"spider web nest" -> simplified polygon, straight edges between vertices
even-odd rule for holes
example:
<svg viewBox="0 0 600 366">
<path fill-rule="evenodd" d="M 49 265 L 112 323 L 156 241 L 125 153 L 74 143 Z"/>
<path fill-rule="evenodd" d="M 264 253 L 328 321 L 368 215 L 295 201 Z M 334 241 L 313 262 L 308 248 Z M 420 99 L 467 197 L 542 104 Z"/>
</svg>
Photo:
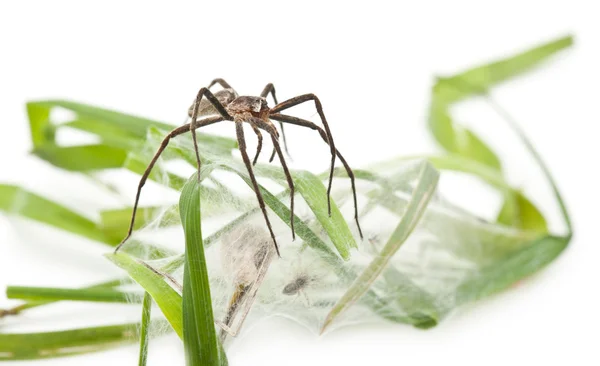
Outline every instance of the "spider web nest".
<svg viewBox="0 0 600 366">
<path fill-rule="evenodd" d="M 237 176 L 224 168 L 245 170 L 245 166 L 227 150 L 218 155 L 204 147 L 199 133 L 201 155 L 203 162 L 201 193 L 202 225 L 215 319 L 225 323 L 231 314 L 236 294 L 256 280 L 261 254 L 268 263 L 268 270 L 262 280 L 241 331 L 242 336 L 257 322 L 270 316 L 280 316 L 296 321 L 315 333 L 319 333 L 328 314 L 353 283 L 355 278 L 378 256 L 396 226 L 413 194 L 421 161 L 400 162 L 394 169 L 376 172 L 392 186 L 358 180 L 359 212 L 364 238 L 360 238 L 353 222 L 353 200 L 347 179 L 335 178 L 332 196 L 352 230 L 358 247 L 347 262 L 338 257 L 325 256 L 312 248 L 299 236 L 293 242 L 289 226 L 268 210 L 281 253 L 281 258 L 277 258 L 253 191 Z M 489 223 L 455 207 L 436 194 L 420 221 L 399 252 L 391 258 L 386 268 L 369 288 L 370 297 L 364 296 L 333 323 L 329 330 L 352 324 L 394 321 L 425 328 L 433 326 L 463 302 L 458 293 L 462 284 L 478 275 L 482 268 L 524 246 L 533 239 L 533 234 Z M 151 267 L 168 275 L 170 283 L 181 293 L 183 266 L 182 256 L 184 240 L 177 207 L 174 201 L 154 210 L 134 236 L 132 242 L 150 240 L 172 255 L 154 260 L 150 251 L 141 255 Z M 195 169 L 191 138 L 186 135 L 173 140 L 153 172 L 153 179 L 168 187 L 177 187 L 173 173 L 178 169 L 181 177 L 189 176 Z M 300 195 L 296 195 L 296 214 L 309 229 L 335 253 L 335 248 L 323 227 Z M 268 173 L 280 168 L 278 164 L 265 168 L 259 163 L 257 167 L 259 181 L 289 207 L 289 201 L 281 175 Z M 149 160 L 166 131 L 151 129 L 141 156 L 131 156 Z"/>
</svg>

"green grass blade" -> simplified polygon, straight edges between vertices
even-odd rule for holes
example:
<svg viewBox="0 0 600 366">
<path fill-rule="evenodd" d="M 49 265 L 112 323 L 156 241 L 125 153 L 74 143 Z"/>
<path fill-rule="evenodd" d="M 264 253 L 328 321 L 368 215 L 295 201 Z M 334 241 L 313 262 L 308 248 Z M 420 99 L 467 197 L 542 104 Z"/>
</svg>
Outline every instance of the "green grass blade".
<svg viewBox="0 0 600 366">
<path fill-rule="evenodd" d="M 128 292 L 105 288 L 83 289 L 53 288 L 47 287 L 34 287 L 8 286 L 6 290 L 6 295 L 8 299 L 18 299 L 38 302 L 59 301 L 86 301 L 95 302 L 118 303 L 127 303 L 131 301 L 140 301 L 142 297 L 140 293 Z"/>
<path fill-rule="evenodd" d="M 513 194 L 505 198 L 505 200 L 496 220 L 498 223 L 524 230 L 541 232 L 542 233 L 548 233 L 548 227 L 547 222 L 543 215 L 531 201 L 520 192 L 513 190 Z"/>
<path fill-rule="evenodd" d="M 493 151 L 470 130 L 455 124 L 449 112 L 450 105 L 469 96 L 478 95 L 485 92 L 491 87 L 501 82 L 517 76 L 531 69 L 558 52 L 572 45 L 573 41 L 572 36 L 567 36 L 505 59 L 474 68 L 450 77 L 439 78 L 433 88 L 428 120 L 430 130 L 435 138 L 447 151 L 467 157 L 486 165 L 495 170 L 501 170 L 500 160 Z"/>
<path fill-rule="evenodd" d="M 97 227 L 96 223 L 56 203 L 16 186 L 10 185 L 0 185 L 0 210 L 10 214 L 15 214 L 45 224 L 97 241 L 114 245 L 116 243 L 105 236 L 103 232 Z"/>
<path fill-rule="evenodd" d="M 152 299 L 149 293 L 146 292 L 144 296 L 142 310 L 142 316 L 140 332 L 140 349 L 138 365 L 140 366 L 144 366 L 147 364 L 147 360 L 149 341 L 149 331 L 151 315 Z"/>
<path fill-rule="evenodd" d="M 399 223 L 386 244 L 380 253 L 359 276 L 331 310 L 327 316 L 322 327 L 322 332 L 342 313 L 355 303 L 359 298 L 367 292 L 374 281 L 385 268 L 392 256 L 397 252 L 416 226 L 424 212 L 436 188 L 439 177 L 439 172 L 428 163 L 424 162 L 422 166 L 418 181 L 411 198 Z"/>
<path fill-rule="evenodd" d="M 200 190 L 197 176 L 193 175 L 185 186 L 180 197 L 180 212 L 185 234 L 186 242 L 183 293 L 183 307 L 184 343 L 187 365 L 221 366 L 221 355 L 220 346 L 215 328 L 209 281 L 202 239 L 200 205 Z"/>
<path fill-rule="evenodd" d="M 470 96 L 476 95 L 487 91 L 492 87 L 500 83 L 525 73 L 531 70 L 559 52 L 573 45 L 573 37 L 569 35 L 549 42 L 512 56 L 480 66 L 471 69 L 459 74 L 446 78 L 440 78 L 433 91 L 447 103 L 452 103 Z M 471 87 L 465 88 L 457 88 L 455 84 L 465 83 Z"/>
<path fill-rule="evenodd" d="M 31 360 L 69 356 L 105 350 L 120 345 L 135 341 L 138 323 L 84 328 L 59 331 L 35 333 L 22 333 L 0 334 L 0 361 Z"/>
<path fill-rule="evenodd" d="M 126 160 L 127 154 L 124 150 L 101 144 L 63 147 L 51 144 L 45 144 L 33 150 L 33 154 L 57 167 L 70 171 L 85 172 L 122 167 Z"/>
<path fill-rule="evenodd" d="M 107 254 L 106 257 L 118 266 L 127 271 L 130 277 L 146 290 L 152 297 L 154 301 L 158 306 L 171 326 L 178 335 L 183 339 L 182 304 L 181 296 L 171 287 L 165 282 L 162 276 L 123 252 L 115 254 Z"/>
<path fill-rule="evenodd" d="M 25 310 L 46 305 L 51 304 L 56 302 L 56 300 L 46 300 L 42 301 L 32 301 L 21 304 L 16 306 L 9 309 L 0 309 L 0 318 L 7 315 L 16 315 Z M 103 282 L 92 286 L 85 287 L 82 289 L 109 289 L 120 285 L 127 281 L 125 279 L 117 279 Z"/>
<path fill-rule="evenodd" d="M 524 230 L 546 233 L 548 232 L 547 222 L 543 215 L 535 205 L 521 192 L 512 188 L 504 178 L 501 173 L 477 161 L 466 158 L 457 154 L 439 155 L 431 155 L 413 156 L 396 158 L 382 163 L 376 164 L 376 169 L 382 171 L 391 166 L 396 165 L 401 162 L 416 159 L 427 159 L 436 169 L 455 171 L 469 174 L 479 178 L 493 187 L 499 190 L 504 195 L 505 200 L 498 217 L 498 223 Z"/>
<path fill-rule="evenodd" d="M 471 277 L 460 285 L 457 290 L 456 299 L 457 303 L 460 304 L 477 300 L 493 294 L 507 288 L 515 282 L 533 274 L 541 269 L 554 260 L 566 247 L 570 239 L 567 237 L 545 236 L 534 241 L 528 246 L 507 256 L 507 257 L 500 261 L 482 269 L 477 275 Z"/>
<path fill-rule="evenodd" d="M 322 181 L 315 175 L 306 171 L 291 171 L 296 190 L 303 198 L 308 205 L 338 251 L 341 257 L 347 260 L 350 256 L 350 248 L 356 248 L 357 244 L 347 223 L 336 204 L 332 199 L 331 204 L 331 218 L 328 214 L 327 203 L 327 191 Z M 245 167 L 241 166 L 233 161 L 227 162 L 221 161 L 220 165 L 226 170 L 234 172 L 239 176 L 252 188 L 251 182 Z M 258 176 L 271 178 L 277 181 L 281 182 L 283 176 L 281 171 L 267 166 L 262 165 L 256 167 L 255 170 Z M 279 209 L 265 201 L 265 202 L 272 210 Z M 288 225 L 290 225 L 290 218 L 281 218 Z M 265 189 L 260 189 L 263 194 Z M 273 205 L 276 202 L 270 201 Z"/>
<path fill-rule="evenodd" d="M 553 177 L 547 165 L 542 158 L 533 145 L 509 113 L 503 108 L 493 99 L 488 95 L 485 97 L 492 106 L 503 118 L 509 125 L 512 130 L 516 133 L 542 170 L 553 191 L 555 197 L 558 203 L 564 220 L 567 227 L 567 237 L 570 238 L 573 234 L 573 228 L 571 218 L 561 193 L 556 182 Z"/>
<path fill-rule="evenodd" d="M 56 127 L 51 124 L 50 113 L 53 108 L 60 107 L 75 113 L 79 119 L 93 121 L 90 125 L 97 124 L 102 124 L 111 126 L 141 139 L 145 139 L 146 133 L 149 127 L 154 126 L 163 129 L 169 130 L 173 127 L 167 124 L 152 120 L 105 109 L 75 102 L 62 100 L 49 100 L 45 101 L 34 101 L 27 103 L 27 108 L 34 147 L 40 146 L 49 142 L 54 143 L 54 130 Z"/>
</svg>

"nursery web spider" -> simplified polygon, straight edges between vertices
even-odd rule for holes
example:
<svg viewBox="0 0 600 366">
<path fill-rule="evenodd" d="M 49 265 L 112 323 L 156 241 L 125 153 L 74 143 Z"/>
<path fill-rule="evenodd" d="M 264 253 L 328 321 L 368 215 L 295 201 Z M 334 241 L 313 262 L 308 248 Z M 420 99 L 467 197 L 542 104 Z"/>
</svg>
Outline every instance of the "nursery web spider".
<svg viewBox="0 0 600 366">
<path fill-rule="evenodd" d="M 290 191 L 290 203 L 292 236 L 295 240 L 294 219 L 294 184 L 289 171 L 278 140 L 279 134 L 271 119 L 279 122 L 283 134 L 283 123 L 306 127 L 317 131 L 325 142 L 330 146 L 331 156 L 331 162 L 327 194 L 329 215 L 331 215 L 331 204 L 330 197 L 336 156 L 340 159 L 351 181 L 354 204 L 354 216 L 361 238 L 362 234 L 358 219 L 358 212 L 354 174 L 352 170 L 335 146 L 320 100 L 313 94 L 305 94 L 292 98 L 280 103 L 277 102 L 274 85 L 270 83 L 264 88 L 260 96 L 240 96 L 224 79 L 215 79 L 208 86 L 200 89 L 194 102 L 188 111 L 191 121 L 173 130 L 166 136 L 141 177 L 137 190 L 132 216 L 127 235 L 116 248 L 116 253 L 132 234 L 141 191 L 151 171 L 158 159 L 169 143 L 170 139 L 191 131 L 196 157 L 199 180 L 201 163 L 195 130 L 202 127 L 224 121 L 231 121 L 235 123 L 237 138 L 240 152 L 248 173 L 261 210 L 278 254 L 279 250 L 267 213 L 264 201 L 252 168 L 256 163 L 262 148 L 262 129 L 270 135 L 274 148 L 270 162 L 277 153 L 285 175 Z M 310 121 L 279 113 L 282 111 L 309 101 L 313 101 L 317 112 L 323 125 L 324 129 Z M 252 163 L 247 154 L 243 127 L 243 123 L 248 123 L 252 128 L 258 139 L 257 151 Z M 266 98 L 270 93 L 276 105 L 269 109 Z M 209 89 L 218 83 L 223 89 L 213 93 Z M 287 153 L 287 146 L 284 135 L 284 145 Z"/>
</svg>

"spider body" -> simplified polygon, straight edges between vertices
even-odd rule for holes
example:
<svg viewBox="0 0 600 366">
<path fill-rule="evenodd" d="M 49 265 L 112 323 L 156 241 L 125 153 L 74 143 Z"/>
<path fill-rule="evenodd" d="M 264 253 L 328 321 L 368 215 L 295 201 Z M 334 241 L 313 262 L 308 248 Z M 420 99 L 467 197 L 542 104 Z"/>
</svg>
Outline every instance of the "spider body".
<svg viewBox="0 0 600 366">
<path fill-rule="evenodd" d="M 296 279 L 289 283 L 283 288 L 282 293 L 285 295 L 292 295 L 299 294 L 302 290 L 308 286 L 309 282 L 311 282 L 311 278 L 308 275 L 304 274 L 300 274 Z"/>
<path fill-rule="evenodd" d="M 329 180 L 327 195 L 329 215 L 331 215 L 330 193 L 332 185 L 335 161 L 336 157 L 340 159 L 351 181 L 354 203 L 354 216 L 361 239 L 362 233 L 358 220 L 358 213 L 354 175 L 350 167 L 335 146 L 320 100 L 313 94 L 304 94 L 279 103 L 277 101 L 273 84 L 268 84 L 263 90 L 260 96 L 240 96 L 224 79 L 216 79 L 207 87 L 200 88 L 195 101 L 188 110 L 188 114 L 191 118 L 190 123 L 176 128 L 165 137 L 141 178 L 139 183 L 128 233 L 121 243 L 116 247 L 115 252 L 122 246 L 132 233 L 141 190 L 158 159 L 169 143 L 170 139 L 187 132 L 191 132 L 197 163 L 197 177 L 200 183 L 200 173 L 201 161 L 198 149 L 196 132 L 198 128 L 223 121 L 231 121 L 235 123 L 239 149 L 251 183 L 278 255 L 279 251 L 273 230 L 267 214 L 265 204 L 252 168 L 256 163 L 262 148 L 262 130 L 270 135 L 274 148 L 270 161 L 277 154 L 285 174 L 290 193 L 290 227 L 295 240 L 294 219 L 294 184 L 279 144 L 279 133 L 271 120 L 279 121 L 285 149 L 287 153 L 287 145 L 282 124 L 287 123 L 312 129 L 318 132 L 321 137 L 330 147 L 331 157 Z M 309 101 L 313 101 L 324 128 L 306 120 L 279 113 L 282 111 Z M 258 139 L 257 152 L 252 163 L 248 157 L 243 127 L 244 123 L 250 124 Z M 270 93 L 275 103 L 274 108 L 269 108 L 266 98 Z M 209 90 L 215 84 L 221 85 L 223 89 L 214 93 Z"/>
</svg>

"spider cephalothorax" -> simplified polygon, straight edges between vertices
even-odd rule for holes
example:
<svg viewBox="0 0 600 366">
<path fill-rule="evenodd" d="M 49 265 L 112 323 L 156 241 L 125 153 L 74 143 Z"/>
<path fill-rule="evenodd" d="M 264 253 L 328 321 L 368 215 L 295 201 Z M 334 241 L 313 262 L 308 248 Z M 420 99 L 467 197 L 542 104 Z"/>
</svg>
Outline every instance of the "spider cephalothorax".
<svg viewBox="0 0 600 366">
<path fill-rule="evenodd" d="M 236 133 L 240 152 L 248 173 L 261 210 L 278 254 L 279 250 L 267 213 L 264 201 L 254 174 L 252 166 L 256 163 L 262 148 L 262 134 L 261 130 L 267 132 L 271 137 L 274 149 L 269 162 L 277 154 L 285 174 L 290 191 L 290 224 L 293 238 L 295 238 L 294 221 L 294 184 L 279 144 L 279 133 L 271 120 L 279 121 L 284 147 L 287 153 L 287 145 L 283 128 L 283 123 L 287 123 L 310 128 L 317 131 L 325 142 L 330 146 L 331 160 L 328 189 L 327 194 L 329 214 L 331 215 L 330 195 L 336 157 L 340 159 L 351 181 L 354 202 L 355 220 L 362 239 L 362 234 L 358 220 L 358 213 L 354 175 L 351 169 L 339 151 L 335 148 L 333 139 L 319 99 L 313 94 L 306 94 L 289 99 L 281 103 L 277 102 L 273 84 L 268 84 L 263 90 L 260 96 L 241 96 L 226 82 L 222 79 L 215 79 L 206 87 L 201 88 L 188 112 L 192 122 L 174 129 L 165 137 L 142 177 L 138 186 L 132 217 L 127 235 L 117 247 L 116 252 L 131 235 L 133 228 L 141 190 L 157 160 L 172 138 L 187 132 L 191 132 L 196 155 L 199 180 L 201 163 L 199 155 L 195 130 L 201 127 L 223 121 L 233 121 L 236 126 Z M 279 113 L 284 110 L 309 101 L 313 101 L 324 128 L 306 120 Z M 243 123 L 249 123 L 258 138 L 257 152 L 252 163 L 248 157 L 243 127 Z M 266 98 L 270 93 L 275 103 L 274 108 L 269 108 Z M 210 92 L 210 88 L 216 84 L 222 85 L 223 89 L 215 93 Z"/>
</svg>

